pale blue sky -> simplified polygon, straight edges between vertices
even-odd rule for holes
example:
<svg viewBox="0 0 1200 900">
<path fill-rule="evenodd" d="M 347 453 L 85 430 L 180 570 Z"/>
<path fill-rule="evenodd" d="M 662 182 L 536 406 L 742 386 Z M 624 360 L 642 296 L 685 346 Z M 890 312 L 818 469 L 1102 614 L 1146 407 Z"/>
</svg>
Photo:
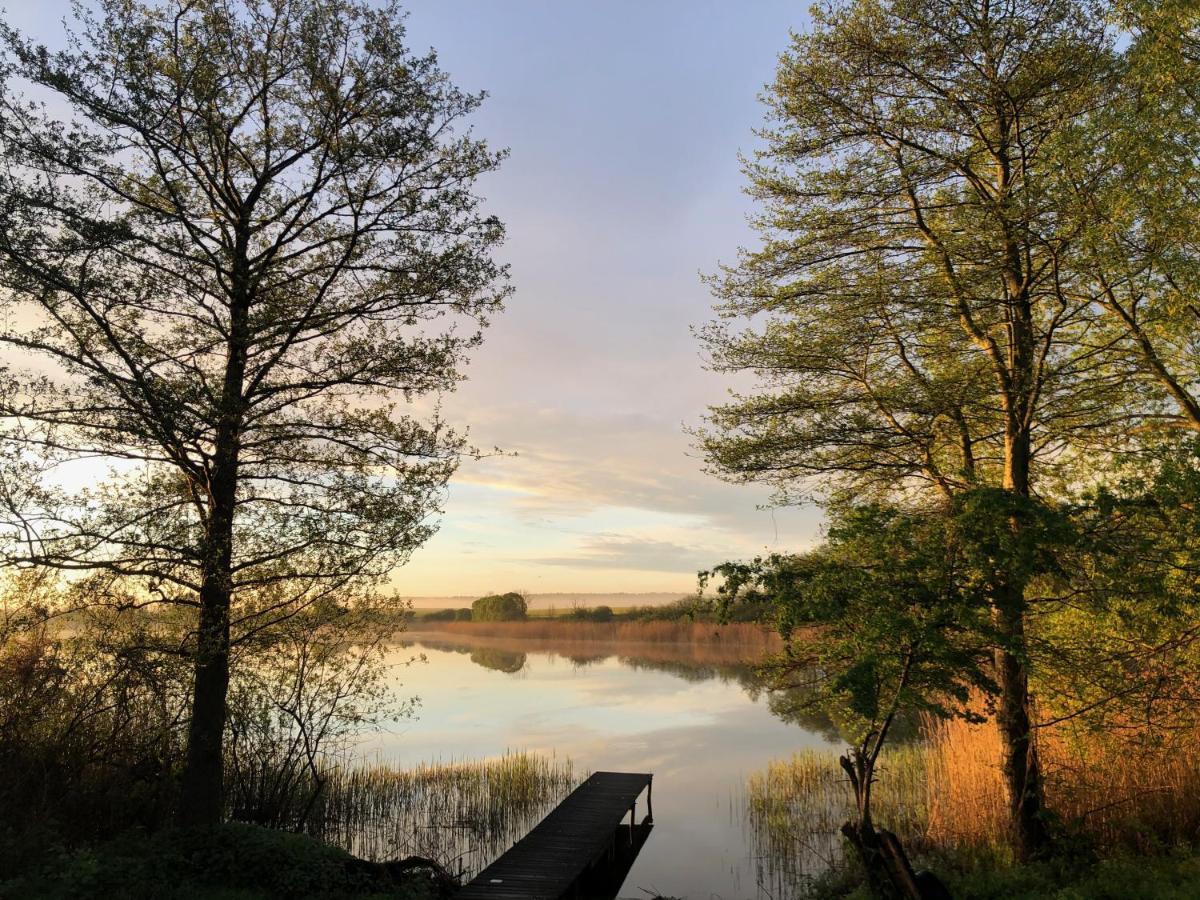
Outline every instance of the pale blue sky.
<svg viewBox="0 0 1200 900">
<path fill-rule="evenodd" d="M 690 327 L 710 318 L 711 299 L 699 278 L 750 240 L 737 153 L 752 149 L 763 110 L 756 96 L 772 77 L 777 55 L 807 19 L 804 2 L 683 0 L 414 0 L 408 3 L 410 46 L 419 51 L 433 46 L 456 84 L 491 95 L 474 119 L 476 133 L 512 151 L 505 165 L 479 187 L 510 234 L 501 255 L 512 267 L 514 295 L 473 360 L 469 382 L 444 404 L 453 423 L 468 426 L 477 446 L 497 445 L 520 455 L 465 464 L 452 486 L 441 530 L 394 579 L 408 595 L 476 594 L 488 590 L 569 591 L 690 590 L 697 569 L 731 557 L 803 547 L 815 538 L 819 516 L 812 510 L 763 511 L 766 491 L 723 484 L 705 473 L 682 430 L 724 395 L 723 380 L 704 372 Z M 55 44 L 68 0 L 7 0 L 8 21 Z"/>
</svg>

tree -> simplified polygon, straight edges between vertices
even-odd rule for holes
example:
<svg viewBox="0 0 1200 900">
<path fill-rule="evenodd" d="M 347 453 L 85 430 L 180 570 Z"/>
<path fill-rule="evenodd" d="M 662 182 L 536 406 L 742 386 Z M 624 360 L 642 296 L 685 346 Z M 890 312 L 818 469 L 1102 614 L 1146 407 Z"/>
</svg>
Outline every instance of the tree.
<svg viewBox="0 0 1200 900">
<path fill-rule="evenodd" d="M 939 512 L 870 505 L 836 511 L 824 544 L 801 556 L 776 555 L 747 564 L 726 563 L 701 577 L 723 576 L 717 599 L 726 610 L 749 591 L 761 591 L 772 598 L 787 648 L 783 657 L 768 666 L 774 688 L 799 692 L 805 705 L 827 713 L 850 746 L 840 760 L 854 795 L 856 818 L 841 829 L 860 856 L 875 897 L 922 897 L 898 839 L 876 826 L 871 803 L 878 762 L 899 720 L 924 712 L 939 717 L 979 718 L 970 703 L 975 693 L 993 696 L 996 690 L 988 660 L 988 648 L 996 643 L 988 598 L 961 542 L 956 518 Z"/>
<path fill-rule="evenodd" d="M 1200 172 L 1196 150 L 1200 140 L 1200 21 L 1194 4 L 1177 0 L 1121 0 L 1113 5 L 1114 16 L 1130 42 L 1121 59 L 1121 88 L 1079 128 L 1070 153 L 1063 155 L 1064 194 L 1072 204 L 1064 210 L 1079 223 L 1079 268 L 1085 275 L 1082 286 L 1105 316 L 1091 343 L 1110 357 L 1115 377 L 1130 379 L 1141 387 L 1137 405 L 1125 416 L 1126 433 L 1138 436 L 1135 446 L 1183 432 L 1200 431 L 1200 384 L 1196 377 L 1198 352 L 1194 336 L 1200 321 L 1200 248 L 1198 244 Z"/>
<path fill-rule="evenodd" d="M 528 605 L 524 597 L 516 592 L 509 592 L 501 595 L 495 594 L 480 598 L 473 602 L 470 617 L 472 621 L 511 621 L 522 620 L 527 617 Z"/>
<path fill-rule="evenodd" d="M 183 605 L 196 616 L 187 648 L 194 662 L 194 687 L 179 816 L 184 822 L 213 823 L 221 813 L 222 751 L 231 646 L 321 601 L 383 577 L 431 534 L 443 489 L 466 445 L 431 408 L 418 415 L 415 399 L 453 387 L 466 354 L 505 295 L 505 272 L 489 256 L 503 235 L 499 222 L 481 212 L 471 185 L 501 159 L 458 125 L 481 100 L 452 86 L 431 54 L 416 57 L 404 47 L 403 15 L 393 1 L 377 7 L 360 0 L 197 0 L 156 5 L 100 0 L 96 16 L 80 11 L 80 30 L 66 51 L 51 53 L 6 26 L 2 29 L 4 90 L 0 104 L 0 281 L 6 320 L 0 338 L 12 359 L 30 363 L 0 403 L 19 460 L 39 454 L 47 467 L 98 459 L 113 465 L 109 477 L 78 491 L 51 477 L 8 508 L 12 563 L 102 572 L 141 583 L 136 603 Z M 21 98 L 22 84 L 55 101 L 54 108 Z"/>
<path fill-rule="evenodd" d="M 1068 214 L 1059 172 L 1075 126 L 1110 96 L 1118 68 L 1103 18 L 1092 4 L 1061 0 L 1023 0 L 1001 4 L 960 0 L 855 0 L 816 14 L 812 32 L 795 38 L 767 95 L 772 125 L 762 133 L 766 146 L 746 167 L 763 244 L 711 280 L 722 320 L 701 332 L 716 371 L 755 373 L 760 389 L 713 410 L 700 441 L 714 471 L 733 481 L 768 481 L 786 502 L 819 486 L 837 503 L 865 496 L 914 499 L 928 494 L 947 507 L 963 492 L 990 485 L 1025 500 L 1064 463 L 1076 432 L 1109 425 L 1109 409 L 1127 402 L 1126 383 L 1113 376 L 1088 340 L 1098 312 L 1071 255 L 1083 225 Z M 1025 647 L 1026 585 L 1015 567 L 991 583 L 990 601 L 996 622 L 995 673 L 1001 691 L 997 711 L 1018 856 L 1026 857 L 1046 845 L 1041 776 L 1032 730 Z M 1014 514 L 1006 526 L 1016 533 L 1022 520 Z"/>
</svg>

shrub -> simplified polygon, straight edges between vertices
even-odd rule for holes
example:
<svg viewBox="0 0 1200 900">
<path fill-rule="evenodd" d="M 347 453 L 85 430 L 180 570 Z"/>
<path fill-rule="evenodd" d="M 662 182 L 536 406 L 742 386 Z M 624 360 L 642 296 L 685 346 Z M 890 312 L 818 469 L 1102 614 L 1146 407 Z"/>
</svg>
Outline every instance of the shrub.
<svg viewBox="0 0 1200 900">
<path fill-rule="evenodd" d="M 500 595 L 489 595 L 476 600 L 471 606 L 471 621 L 517 621 L 527 619 L 528 607 L 527 602 L 521 594 L 514 592 L 510 592 Z"/>
<path fill-rule="evenodd" d="M 428 874 L 417 873 L 397 879 L 384 867 L 364 863 L 345 852 L 305 836 L 232 822 L 216 828 L 183 831 L 165 830 L 150 835 L 131 833 L 95 847 L 58 854 L 52 864 L 0 886 L 0 895 L 64 898 L 121 897 L 131 900 L 260 898 L 388 896 L 403 900 L 432 900 L 437 894 Z"/>
</svg>

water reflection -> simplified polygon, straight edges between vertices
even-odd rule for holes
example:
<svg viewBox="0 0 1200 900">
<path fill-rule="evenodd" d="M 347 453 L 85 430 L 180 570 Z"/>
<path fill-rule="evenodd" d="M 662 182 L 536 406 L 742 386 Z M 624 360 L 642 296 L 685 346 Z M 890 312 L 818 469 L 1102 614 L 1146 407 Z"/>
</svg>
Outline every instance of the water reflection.
<svg viewBox="0 0 1200 900">
<path fill-rule="evenodd" d="M 479 647 L 471 651 L 470 656 L 471 661 L 477 665 L 498 671 L 509 673 L 515 673 L 520 671 L 525 667 L 527 658 L 526 653 L 509 651 L 497 648 L 485 647 Z"/>
<path fill-rule="evenodd" d="M 797 702 L 767 691 L 767 683 L 741 647 L 716 645 L 619 644 L 514 640 L 414 633 L 404 643 L 425 653 L 428 665 L 397 671 L 401 694 L 420 696 L 421 716 L 392 733 L 367 739 L 362 750 L 403 765 L 425 760 L 484 758 L 519 749 L 571 758 L 579 776 L 598 769 L 655 772 L 655 833 L 632 867 L 618 896 L 644 898 L 649 895 L 728 899 L 791 896 L 806 873 L 774 864 L 777 846 L 765 841 L 761 822 L 750 815 L 745 787 L 747 776 L 804 747 L 828 747 L 833 727 Z M 396 648 L 397 658 L 411 656 L 411 649 Z"/>
</svg>

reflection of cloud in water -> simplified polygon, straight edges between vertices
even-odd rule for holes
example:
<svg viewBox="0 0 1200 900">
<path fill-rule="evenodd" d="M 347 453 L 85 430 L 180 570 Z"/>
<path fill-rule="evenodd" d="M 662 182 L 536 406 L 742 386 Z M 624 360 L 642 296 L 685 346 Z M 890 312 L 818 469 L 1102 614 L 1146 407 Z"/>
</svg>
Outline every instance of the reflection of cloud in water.
<svg viewBox="0 0 1200 900">
<path fill-rule="evenodd" d="M 744 783 L 749 774 L 806 746 L 826 746 L 821 734 L 778 719 L 763 698 L 752 668 L 730 652 L 724 660 L 690 647 L 575 644 L 535 649 L 525 642 L 491 642 L 496 655 L 478 653 L 482 647 L 421 638 L 418 649 L 429 656 L 428 665 L 399 670 L 401 693 L 422 696 L 420 717 L 399 732 L 371 736 L 362 749 L 400 763 L 496 756 L 508 749 L 524 749 L 571 757 L 578 772 L 605 769 L 653 772 L 656 829 L 632 869 L 621 896 L 643 896 L 642 887 L 675 896 L 737 898 L 778 896 L 778 883 L 765 892 L 754 884 L 761 867 L 752 857 L 751 841 L 743 826 Z"/>
</svg>

